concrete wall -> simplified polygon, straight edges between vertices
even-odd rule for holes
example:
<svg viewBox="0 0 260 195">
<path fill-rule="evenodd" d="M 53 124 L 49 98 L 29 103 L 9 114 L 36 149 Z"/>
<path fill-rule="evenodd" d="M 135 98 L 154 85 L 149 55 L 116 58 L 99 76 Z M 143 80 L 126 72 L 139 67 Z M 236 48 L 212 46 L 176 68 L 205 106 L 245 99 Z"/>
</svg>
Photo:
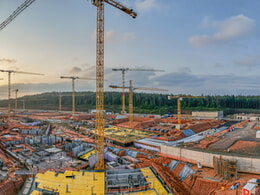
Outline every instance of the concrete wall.
<svg viewBox="0 0 260 195">
<path fill-rule="evenodd" d="M 193 117 L 200 117 L 215 118 L 222 118 L 223 116 L 223 111 L 193 111 L 192 114 Z"/>
<path fill-rule="evenodd" d="M 256 138 L 260 138 L 260 130 L 257 130 L 256 133 Z"/>
<path fill-rule="evenodd" d="M 171 146 L 161 145 L 161 153 L 170 157 L 172 157 L 179 160 L 187 161 L 193 163 L 195 163 L 200 162 L 203 166 L 212 167 L 213 169 L 213 156 L 219 157 L 222 156 L 222 159 L 235 160 L 237 160 L 238 171 L 243 172 L 255 173 L 260 174 L 260 159 L 254 158 L 241 157 L 237 156 L 233 156 L 217 154 L 209 153 L 207 152 L 197 151 L 181 148 Z"/>
</svg>

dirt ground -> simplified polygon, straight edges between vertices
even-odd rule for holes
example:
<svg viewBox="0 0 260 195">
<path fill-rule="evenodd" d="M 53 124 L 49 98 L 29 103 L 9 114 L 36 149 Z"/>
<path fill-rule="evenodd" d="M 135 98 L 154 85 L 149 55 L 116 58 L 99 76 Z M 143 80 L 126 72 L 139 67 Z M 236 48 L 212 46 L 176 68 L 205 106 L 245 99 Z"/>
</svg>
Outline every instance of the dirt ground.
<svg viewBox="0 0 260 195">
<path fill-rule="evenodd" d="M 230 132 L 228 132 L 220 136 L 220 140 L 216 141 L 216 142 L 209 145 L 209 149 L 216 150 L 228 150 L 228 147 L 230 151 L 235 151 L 238 149 L 236 148 L 242 148 L 246 147 L 244 154 L 260 155 L 260 147 L 259 149 L 260 139 L 256 137 L 256 130 L 252 128 L 257 124 L 254 122 L 249 122 L 245 124 L 244 124 L 243 128 L 235 128 L 235 130 Z M 243 141 L 246 143 L 251 143 L 248 145 L 244 145 L 240 147 L 239 144 L 243 143 Z M 232 150 L 231 150 L 232 146 L 233 148 Z M 240 149 L 240 152 L 241 154 L 241 150 Z"/>
<path fill-rule="evenodd" d="M 242 153 L 250 155 L 255 155 L 260 156 L 260 142 L 248 141 L 237 141 L 235 144 L 230 147 L 230 151 L 236 153 Z"/>
</svg>

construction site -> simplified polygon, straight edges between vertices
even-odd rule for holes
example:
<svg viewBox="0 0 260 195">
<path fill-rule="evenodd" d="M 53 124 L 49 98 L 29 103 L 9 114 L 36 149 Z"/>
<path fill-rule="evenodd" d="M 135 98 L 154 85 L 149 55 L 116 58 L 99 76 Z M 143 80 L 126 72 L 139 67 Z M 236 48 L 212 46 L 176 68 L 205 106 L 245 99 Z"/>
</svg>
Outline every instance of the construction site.
<svg viewBox="0 0 260 195">
<path fill-rule="evenodd" d="M 197 119 L 191 116 L 185 119 L 180 118 L 182 129 L 175 129 L 178 124 L 178 119 L 166 118 L 160 118 L 132 117 L 133 123 L 131 129 L 128 116 L 116 120 L 117 115 L 108 115 L 105 120 L 104 139 L 104 169 L 95 169 L 96 163 L 95 128 L 92 123 L 97 117 L 89 113 L 76 113 L 72 119 L 71 112 L 42 112 L 30 110 L 26 116 L 22 113 L 13 114 L 10 119 L 6 121 L 8 111 L 4 109 L 2 117 L 0 141 L 1 139 L 1 179 L 0 194 L 19 194 L 24 195 L 37 194 L 165 194 L 241 194 L 252 186 L 251 192 L 259 193 L 259 177 L 260 167 L 259 150 L 258 121 L 227 119 Z"/>
<path fill-rule="evenodd" d="M 223 111 L 202 111 L 183 115 L 181 109 L 181 102 L 183 98 L 204 98 L 199 96 L 169 96 L 168 100 L 177 99 L 177 113 L 172 116 L 134 114 L 133 95 L 134 90 L 167 91 L 167 89 L 150 88 L 133 86 L 132 79 L 126 87 L 125 76 L 126 71 L 164 71 L 153 69 L 132 69 L 128 68 L 112 69 L 122 73 L 122 86 L 109 85 L 110 88 L 122 90 L 122 108 L 121 113 L 106 113 L 104 102 L 104 4 L 111 6 L 134 18 L 138 17 L 135 11 L 113 0 L 92 0 L 91 3 L 97 8 L 96 51 L 96 78 L 87 78 L 75 76 L 60 76 L 61 79 L 72 79 L 72 100 L 71 111 L 61 111 L 61 94 L 59 104 L 59 110 L 43 110 L 25 109 L 25 99 L 23 100 L 24 109 L 17 109 L 17 95 L 18 89 L 15 89 L 16 97 L 11 100 L 11 75 L 15 73 L 22 74 L 41 75 L 43 74 L 10 70 L 0 70 L 0 72 L 8 74 L 8 93 L 7 106 L 1 108 L 0 123 L 0 195 L 93 195 L 171 195 L 237 195 L 260 194 L 260 115 L 235 115 L 224 118 Z M 94 112 L 77 112 L 75 106 L 75 79 L 96 80 L 96 106 Z M 11 22 L 19 13 L 32 4 L 35 0 L 27 0 L 9 17 L 0 26 L 0 31 Z M 125 107 L 125 90 L 128 90 L 129 97 L 128 114 Z M 15 102 L 13 108 L 11 101 Z"/>
</svg>

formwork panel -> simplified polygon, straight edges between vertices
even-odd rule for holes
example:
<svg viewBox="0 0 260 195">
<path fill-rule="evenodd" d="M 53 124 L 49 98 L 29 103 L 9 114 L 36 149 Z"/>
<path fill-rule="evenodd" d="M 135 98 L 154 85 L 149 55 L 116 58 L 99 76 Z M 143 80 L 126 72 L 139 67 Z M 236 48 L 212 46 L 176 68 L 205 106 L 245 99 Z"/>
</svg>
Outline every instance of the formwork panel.
<svg viewBox="0 0 260 195">
<path fill-rule="evenodd" d="M 140 169 L 145 177 L 146 177 L 147 182 L 149 182 L 150 188 L 154 189 L 158 195 L 167 195 L 169 194 L 162 184 L 154 174 L 150 168 L 148 167 L 146 168 L 142 168 Z"/>
<path fill-rule="evenodd" d="M 104 182 L 105 177 L 104 172 L 97 172 L 93 171 L 89 172 L 67 171 L 63 173 L 58 173 L 47 171 L 46 174 L 42 174 L 36 175 L 36 180 L 34 181 L 38 182 L 38 184 L 37 188 L 43 189 L 51 191 L 57 192 L 61 195 L 69 194 L 78 195 L 85 195 L 92 194 L 101 195 L 105 194 L 105 180 Z"/>
</svg>

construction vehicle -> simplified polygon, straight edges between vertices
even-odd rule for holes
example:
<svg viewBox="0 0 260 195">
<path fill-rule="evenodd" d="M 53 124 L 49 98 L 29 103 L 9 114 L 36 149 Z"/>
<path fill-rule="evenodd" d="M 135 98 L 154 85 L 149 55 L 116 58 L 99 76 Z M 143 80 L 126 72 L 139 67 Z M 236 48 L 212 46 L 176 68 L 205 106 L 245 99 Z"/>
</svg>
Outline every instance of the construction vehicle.
<svg viewBox="0 0 260 195">
<path fill-rule="evenodd" d="M 130 80 L 130 84 L 129 87 L 117 86 L 113 85 L 109 85 L 110 88 L 122 88 L 129 89 L 129 126 L 132 130 L 133 128 L 133 91 L 136 90 L 142 90 L 159 91 L 169 91 L 165 89 L 152 88 L 140 87 L 133 87 L 132 82 L 132 80 Z"/>
<path fill-rule="evenodd" d="M 183 127 L 183 125 L 181 123 L 181 102 L 183 99 L 184 98 L 205 98 L 202 96 L 183 96 L 178 95 L 174 96 L 168 96 L 168 100 L 170 100 L 176 98 L 177 100 L 177 120 L 178 122 L 176 128 L 177 130 L 181 130 Z"/>
<path fill-rule="evenodd" d="M 76 79 L 91 80 L 97 80 L 93 78 L 80 77 L 72 76 L 60 76 L 61 79 L 71 79 L 72 81 L 72 117 L 75 113 L 75 81 Z"/>
<path fill-rule="evenodd" d="M 10 93 L 11 89 L 11 73 L 17 73 L 24 74 L 39 75 L 44 75 L 39 73 L 24 72 L 20 71 L 8 70 L 0 70 L 0 72 L 7 72 L 8 74 L 8 117 L 10 120 L 11 116 L 10 108 L 11 102 L 10 104 L 11 99 L 10 101 L 11 91 Z"/>
<path fill-rule="evenodd" d="M 164 70 L 147 69 L 131 68 L 115 68 L 111 70 L 114 71 L 121 71 L 122 73 L 122 88 L 123 86 L 122 91 L 122 109 L 121 114 L 123 114 L 124 116 L 125 112 L 125 93 L 124 91 L 125 87 L 124 89 L 125 85 L 125 72 L 128 71 L 155 71 L 164 72 Z"/>
</svg>

